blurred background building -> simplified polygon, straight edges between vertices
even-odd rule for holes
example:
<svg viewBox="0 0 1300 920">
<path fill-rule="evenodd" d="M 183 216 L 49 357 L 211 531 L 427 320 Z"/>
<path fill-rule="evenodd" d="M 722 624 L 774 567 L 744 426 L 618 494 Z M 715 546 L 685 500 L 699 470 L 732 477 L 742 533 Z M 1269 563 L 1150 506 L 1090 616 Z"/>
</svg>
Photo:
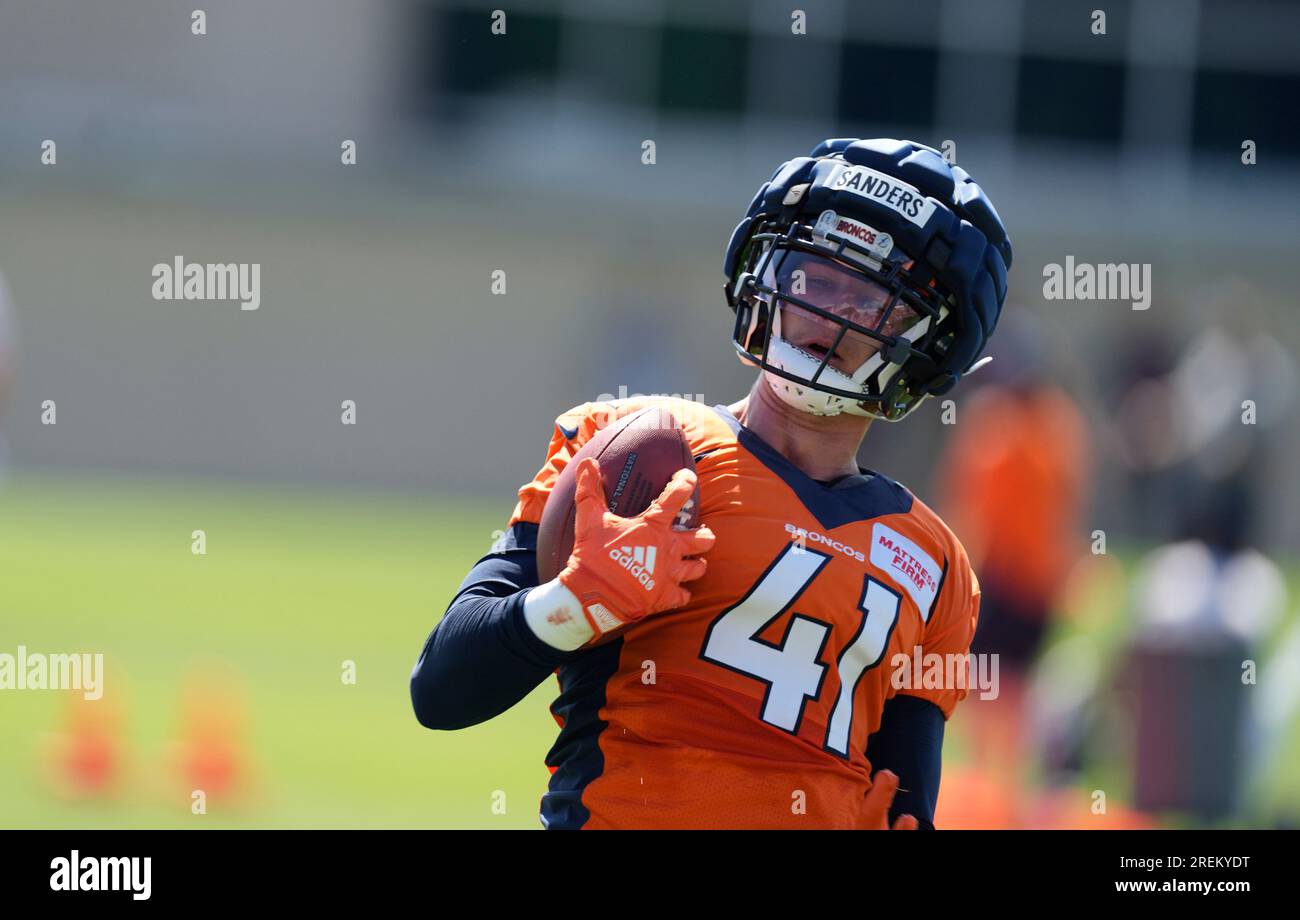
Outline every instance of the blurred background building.
<svg viewBox="0 0 1300 920">
<path fill-rule="evenodd" d="M 256 489 L 311 486 L 340 497 L 354 486 L 478 505 L 482 520 L 505 522 L 517 487 L 536 471 L 555 414 L 601 394 L 674 392 L 730 403 L 752 379 L 731 354 L 720 267 L 724 244 L 752 194 L 776 165 L 828 136 L 899 136 L 950 148 L 995 200 L 1016 246 L 1007 313 L 1034 317 L 1032 340 L 993 341 L 994 368 L 1020 348 L 1086 427 L 1087 477 L 1068 513 L 1083 557 L 1097 529 L 1124 559 L 1189 535 L 1188 500 L 1229 481 L 1250 504 L 1239 540 L 1277 559 L 1294 591 L 1300 504 L 1291 457 L 1298 453 L 1294 257 L 1300 237 L 1294 204 L 1300 185 L 1299 6 L 1263 0 L 1136 0 L 1105 3 L 1105 34 L 1096 31 L 1093 2 L 911 0 L 799 2 L 807 29 L 794 35 L 791 6 L 768 2 L 525 0 L 504 7 L 505 34 L 493 33 L 494 4 L 413 0 L 222 0 L 204 5 L 207 34 L 192 34 L 192 5 L 160 0 L 9 0 L 0 7 L 0 263 L 12 289 L 12 321 L 0 336 L 0 425 L 18 485 L 65 474 L 110 483 L 159 477 L 235 481 Z M 934 400 L 899 427 L 876 425 L 861 459 L 930 498 L 941 454 L 952 433 Z M 150 267 L 180 255 L 189 261 L 261 263 L 262 307 L 152 300 Z M 1151 264 L 1152 303 L 1045 300 L 1043 269 L 1066 260 Z M 453 538 L 444 578 L 458 577 L 491 538 Z M 431 619 L 448 584 L 412 581 Z M 1064 585 L 1056 607 L 1099 595 Z M 341 401 L 356 400 L 357 426 L 339 425 Z M 979 377 L 955 392 L 959 423 Z M 58 403 L 58 425 L 42 425 L 43 401 Z M 340 163 L 344 142 L 356 142 L 356 165 Z M 44 141 L 55 142 L 56 163 L 42 162 Z"/>
<path fill-rule="evenodd" d="M 10 420 L 17 464 L 141 468 L 393 483 L 490 493 L 532 471 L 536 456 L 519 456 L 520 436 L 543 440 L 550 416 L 600 392 L 702 392 L 708 400 L 730 400 L 749 379 L 725 348 L 729 317 L 720 294 L 720 251 L 750 196 L 775 165 L 829 135 L 893 135 L 956 145 L 956 157 L 992 192 L 1017 245 L 1009 309 L 1043 315 L 1053 361 L 1074 397 L 1107 416 L 1113 360 L 1141 342 L 1176 349 L 1213 321 L 1295 348 L 1289 260 L 1299 233 L 1289 195 L 1300 172 L 1295 104 L 1300 76 L 1292 41 L 1300 11 L 1287 3 L 1111 3 L 1104 36 L 1091 33 L 1090 3 L 806 3 L 807 35 L 791 35 L 791 11 L 781 4 L 520 2 L 506 10 L 506 35 L 491 34 L 492 5 L 415 2 L 221 2 L 208 9 L 207 35 L 191 36 L 189 7 L 143 0 L 108 5 L 16 0 L 0 11 L 0 244 L 26 342 L 19 401 L 65 397 L 69 414 L 56 439 L 27 411 Z M 194 261 L 261 261 L 265 300 L 256 315 L 149 299 L 149 267 L 178 253 Z M 1154 303 L 1143 313 L 1117 303 L 1043 301 L 1041 268 L 1070 254 L 1079 261 L 1152 263 Z M 925 420 L 875 444 L 900 469 L 925 464 L 941 431 Z M 1263 523 L 1271 537 L 1300 547 L 1296 490 L 1279 490 Z M 333 421 L 340 399 L 357 398 L 363 423 L 345 446 Z M 640 346 L 635 363 L 601 345 L 634 324 Z M 357 166 L 340 165 L 342 140 L 357 141 Z M 42 166 L 40 142 L 57 142 L 58 165 Z M 1262 421 L 1276 416 L 1276 392 L 1258 398 Z M 1258 144 L 1258 165 L 1241 165 L 1243 140 Z M 1103 487 L 1099 520 L 1122 514 Z M 489 275 L 501 269 L 508 294 L 493 296 Z M 655 165 L 641 163 L 645 139 L 655 141 Z"/>
</svg>

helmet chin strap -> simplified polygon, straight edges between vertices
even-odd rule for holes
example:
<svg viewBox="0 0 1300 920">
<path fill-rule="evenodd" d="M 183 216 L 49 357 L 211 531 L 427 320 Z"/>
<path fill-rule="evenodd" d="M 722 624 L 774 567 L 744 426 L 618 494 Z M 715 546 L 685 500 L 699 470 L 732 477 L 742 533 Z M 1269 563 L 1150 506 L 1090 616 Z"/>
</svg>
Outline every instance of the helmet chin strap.
<svg viewBox="0 0 1300 920">
<path fill-rule="evenodd" d="M 765 370 L 763 374 L 773 392 L 784 402 L 801 411 L 818 416 L 829 417 L 844 414 L 871 417 L 872 414 L 863 409 L 860 403 L 855 402 L 817 390 L 802 386 Z"/>
<path fill-rule="evenodd" d="M 860 402 L 797 383 L 765 370 L 764 376 L 772 390 L 786 403 L 802 411 L 819 416 L 834 416 L 842 413 L 866 417 L 875 417 Z M 820 360 L 790 343 L 781 336 L 780 317 L 782 311 L 778 308 L 773 311 L 773 325 L 768 360 L 781 369 L 806 380 L 811 380 L 821 364 Z M 853 391 L 862 390 L 865 379 L 883 360 L 878 352 L 868 358 L 851 377 L 828 364 L 822 371 L 817 380 L 839 389 Z"/>
</svg>

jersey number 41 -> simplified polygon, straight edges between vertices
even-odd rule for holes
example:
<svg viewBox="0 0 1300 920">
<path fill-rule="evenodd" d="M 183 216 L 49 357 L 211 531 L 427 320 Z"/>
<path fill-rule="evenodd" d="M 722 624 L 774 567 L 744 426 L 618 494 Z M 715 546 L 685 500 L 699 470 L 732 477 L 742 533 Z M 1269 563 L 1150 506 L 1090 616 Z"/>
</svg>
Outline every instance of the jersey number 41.
<svg viewBox="0 0 1300 920">
<path fill-rule="evenodd" d="M 819 696 L 829 669 L 820 661 L 832 630 L 832 625 L 796 612 L 790 618 L 784 635 L 777 645 L 757 637 L 790 608 L 832 557 L 793 543 L 782 551 L 740 602 L 723 611 L 708 628 L 701 658 L 758 680 L 766 686 L 761 709 L 761 719 L 792 734 L 797 733 L 806 703 Z M 841 687 L 832 711 L 824 747 L 842 757 L 848 758 L 855 690 L 864 674 L 880 664 L 898 618 L 901 595 L 867 574 L 858 608 L 861 617 L 855 635 L 835 660 Z"/>
</svg>

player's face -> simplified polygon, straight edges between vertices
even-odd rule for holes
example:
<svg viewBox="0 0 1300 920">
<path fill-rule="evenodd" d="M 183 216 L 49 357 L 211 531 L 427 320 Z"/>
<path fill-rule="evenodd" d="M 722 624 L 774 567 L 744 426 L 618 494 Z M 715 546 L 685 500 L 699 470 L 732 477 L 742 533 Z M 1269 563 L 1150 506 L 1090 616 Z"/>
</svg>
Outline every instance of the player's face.
<svg viewBox="0 0 1300 920">
<path fill-rule="evenodd" d="M 834 262 L 801 251 L 775 255 L 775 287 L 780 291 L 886 336 L 901 334 L 918 321 L 920 315 L 901 300 L 885 316 L 891 297 L 884 287 L 861 274 Z M 841 328 L 837 323 L 794 304 L 781 302 L 781 334 L 785 340 L 820 359 L 835 345 L 829 365 L 849 375 L 881 347 L 882 342 L 852 330 L 846 331 L 839 344 L 834 345 Z"/>
</svg>

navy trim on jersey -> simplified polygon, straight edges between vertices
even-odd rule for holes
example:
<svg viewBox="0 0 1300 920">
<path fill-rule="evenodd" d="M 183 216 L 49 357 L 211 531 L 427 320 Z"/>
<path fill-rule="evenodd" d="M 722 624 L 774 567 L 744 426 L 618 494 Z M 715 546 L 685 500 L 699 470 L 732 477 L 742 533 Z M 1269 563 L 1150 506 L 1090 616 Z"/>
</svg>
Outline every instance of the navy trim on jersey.
<svg viewBox="0 0 1300 920">
<path fill-rule="evenodd" d="M 784 481 L 823 528 L 829 529 L 886 515 L 907 513 L 913 505 L 913 496 L 900 484 L 874 471 L 862 468 L 862 477 L 846 476 L 829 487 L 813 479 L 737 420 L 725 406 L 720 404 L 712 407 L 732 429 L 741 445 Z"/>
<path fill-rule="evenodd" d="M 563 722 L 560 733 L 546 758 L 546 764 L 555 769 L 541 803 L 541 822 L 548 830 L 579 829 L 590 819 L 590 812 L 581 799 L 587 786 L 604 772 L 604 755 L 599 745 L 600 737 L 609 724 L 598 716 L 605 704 L 607 683 L 618 671 L 623 640 L 620 638 L 582 652 L 558 670 L 561 693 L 551 706 L 551 712 Z"/>
</svg>

